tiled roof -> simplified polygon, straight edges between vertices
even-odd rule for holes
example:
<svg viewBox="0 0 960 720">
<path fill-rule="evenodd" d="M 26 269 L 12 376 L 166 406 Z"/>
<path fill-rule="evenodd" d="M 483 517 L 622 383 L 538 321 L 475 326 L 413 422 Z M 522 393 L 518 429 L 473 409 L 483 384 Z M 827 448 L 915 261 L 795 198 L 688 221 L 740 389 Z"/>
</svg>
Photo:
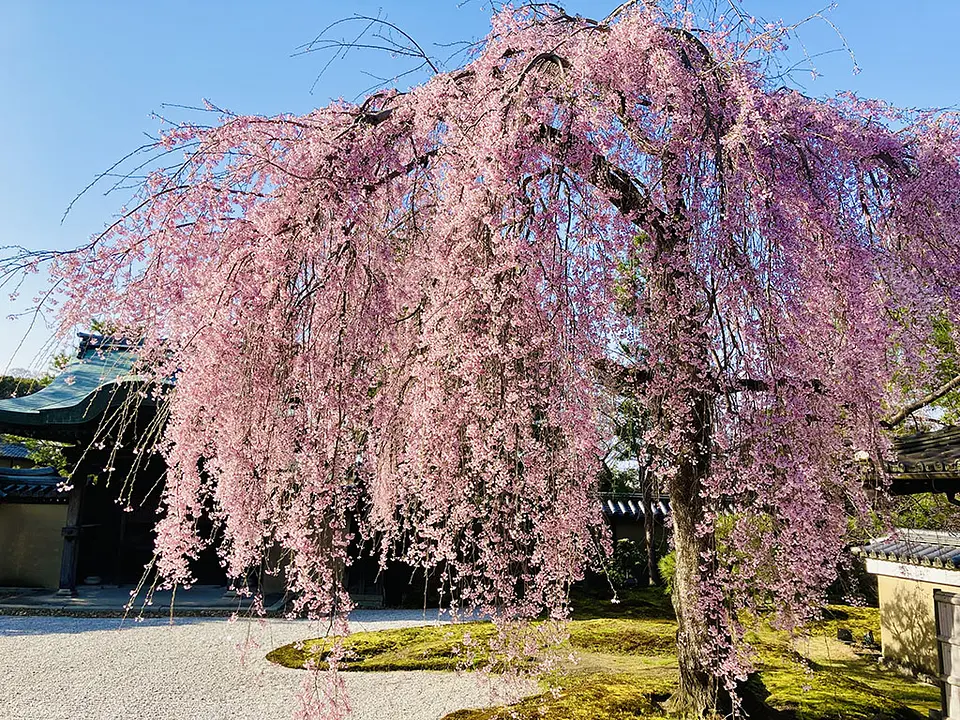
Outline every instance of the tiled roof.
<svg viewBox="0 0 960 720">
<path fill-rule="evenodd" d="M 892 474 L 911 473 L 945 473 L 960 474 L 960 427 L 949 427 L 935 432 L 926 432 L 897 438 L 894 442 L 895 461 L 889 465 Z"/>
<path fill-rule="evenodd" d="M 78 358 L 72 361 L 45 387 L 37 392 L 20 397 L 0 400 L 0 432 L 53 439 L 69 438 L 91 424 L 97 422 L 107 408 L 123 401 L 129 386 L 139 384 L 144 379 L 131 373 L 137 358 L 137 348 L 129 343 L 82 333 Z"/>
<path fill-rule="evenodd" d="M 67 495 L 59 491 L 58 486 L 64 479 L 51 467 L 20 469 L 0 468 L 0 503 L 9 502 L 30 502 L 63 503 L 67 502 Z"/>
<path fill-rule="evenodd" d="M 601 500 L 603 513 L 607 518 L 623 518 L 635 520 L 643 520 L 644 514 L 642 495 L 638 494 L 612 494 L 602 496 Z M 654 518 L 662 520 L 670 511 L 668 498 L 664 496 L 653 499 L 652 508 Z"/>
<path fill-rule="evenodd" d="M 898 528 L 888 536 L 876 539 L 863 546 L 853 549 L 855 553 L 864 557 L 886 560 L 910 564 L 953 569 L 960 569 L 960 534 L 946 532 L 903 529 Z"/>
<path fill-rule="evenodd" d="M 29 448 L 25 445 L 21 443 L 12 442 L 0 442 L 0 458 L 13 459 L 28 459 L 29 455 Z"/>
</svg>

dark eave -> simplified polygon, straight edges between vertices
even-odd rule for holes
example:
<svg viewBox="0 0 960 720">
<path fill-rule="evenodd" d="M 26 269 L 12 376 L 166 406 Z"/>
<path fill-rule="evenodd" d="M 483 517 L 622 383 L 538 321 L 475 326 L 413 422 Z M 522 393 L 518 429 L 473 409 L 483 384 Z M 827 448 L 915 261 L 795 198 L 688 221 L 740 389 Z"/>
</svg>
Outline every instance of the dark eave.
<svg viewBox="0 0 960 720">
<path fill-rule="evenodd" d="M 888 476 L 890 480 L 888 491 L 894 495 L 907 495 L 927 492 L 953 494 L 960 493 L 960 427 L 949 427 L 935 432 L 926 432 L 898 438 L 894 442 L 895 460 L 887 465 Z"/>
<path fill-rule="evenodd" d="M 60 491 L 60 485 L 64 480 L 52 466 L 26 469 L 0 468 L 0 503 L 67 503 L 67 494 Z"/>
</svg>

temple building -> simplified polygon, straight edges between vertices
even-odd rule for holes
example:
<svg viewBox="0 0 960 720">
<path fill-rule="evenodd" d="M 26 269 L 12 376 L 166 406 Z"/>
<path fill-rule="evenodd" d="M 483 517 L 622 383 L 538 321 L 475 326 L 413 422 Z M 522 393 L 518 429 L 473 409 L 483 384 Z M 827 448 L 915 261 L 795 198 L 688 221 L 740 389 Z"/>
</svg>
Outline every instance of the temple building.
<svg viewBox="0 0 960 720">
<path fill-rule="evenodd" d="M 33 468 L 24 447 L 11 442 L 5 459 L 0 442 L 0 587 L 40 587 L 72 595 L 79 585 L 137 586 L 153 556 L 153 536 L 166 467 L 160 455 L 136 452 L 138 437 L 159 435 L 164 417 L 144 376 L 135 373 L 138 346 L 125 340 L 82 333 L 77 355 L 46 387 L 30 395 L 0 400 L 0 434 L 62 442 L 68 468 L 75 468 L 68 482 L 52 468 Z M 348 590 L 359 603 L 392 606 L 422 603 L 431 581 L 403 566 L 380 571 L 378 562 L 358 549 L 346 576 Z M 640 495 L 607 495 L 600 500 L 615 539 L 628 539 L 644 544 L 644 511 Z M 226 585 L 227 579 L 213 549 L 206 549 L 192 566 L 198 585 Z M 657 527 L 658 554 L 666 550 L 664 522 L 669 511 L 668 500 L 657 497 L 651 510 Z M 267 575 L 260 579 L 264 592 L 283 592 L 282 579 Z"/>
<path fill-rule="evenodd" d="M 853 550 L 864 560 L 866 571 L 876 577 L 880 610 L 881 644 L 884 658 L 899 665 L 934 676 L 939 673 L 935 591 L 960 594 L 960 533 L 941 530 L 920 530 L 909 528 L 895 528 L 890 532 Z M 954 504 L 960 504 L 960 427 L 949 427 L 939 431 L 919 433 L 897 439 L 895 443 L 896 458 L 888 466 L 889 492 L 894 495 L 913 495 L 923 493 L 943 493 Z"/>
<path fill-rule="evenodd" d="M 161 458 L 134 455 L 132 437 L 155 429 L 158 421 L 157 405 L 145 388 L 145 379 L 132 373 L 137 351 L 129 342 L 83 333 L 77 355 L 49 385 L 33 394 L 0 401 L 0 430 L 2 434 L 61 442 L 69 468 L 75 468 L 69 484 L 51 468 L 0 468 L 0 586 L 59 588 L 64 593 L 73 593 L 79 583 L 122 585 L 138 583 L 153 555 L 153 534 L 165 466 Z M 226 578 L 212 554 L 197 566 L 198 580 L 205 584 L 223 584 Z M 135 469 L 137 483 L 124 484 Z"/>
</svg>

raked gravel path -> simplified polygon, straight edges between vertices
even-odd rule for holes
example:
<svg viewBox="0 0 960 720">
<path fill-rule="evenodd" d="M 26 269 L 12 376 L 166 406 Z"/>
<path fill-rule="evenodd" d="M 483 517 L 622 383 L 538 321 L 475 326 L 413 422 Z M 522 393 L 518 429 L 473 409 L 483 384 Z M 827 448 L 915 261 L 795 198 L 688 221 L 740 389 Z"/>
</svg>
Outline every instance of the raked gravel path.
<svg viewBox="0 0 960 720">
<path fill-rule="evenodd" d="M 291 720 L 306 673 L 277 666 L 263 659 L 268 650 L 290 642 L 324 634 L 315 622 L 270 619 L 262 623 L 201 618 L 183 618 L 170 625 L 168 620 L 149 619 L 139 623 L 114 619 L 0 616 L 0 720 Z M 345 673 L 354 720 L 437 720 L 453 710 L 504 702 L 511 691 L 490 678 L 435 672 L 393 672 L 389 673 Z M 351 618 L 351 630 L 375 630 L 437 623 L 437 616 L 417 611 L 359 611 Z M 241 654 L 237 646 L 248 640 L 260 645 Z"/>
</svg>

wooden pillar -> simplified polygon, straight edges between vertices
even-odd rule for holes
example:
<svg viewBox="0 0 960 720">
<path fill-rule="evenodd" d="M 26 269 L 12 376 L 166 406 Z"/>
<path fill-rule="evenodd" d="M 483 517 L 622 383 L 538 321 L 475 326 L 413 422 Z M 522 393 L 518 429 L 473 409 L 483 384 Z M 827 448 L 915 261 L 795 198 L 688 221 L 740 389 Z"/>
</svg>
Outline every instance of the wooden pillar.
<svg viewBox="0 0 960 720">
<path fill-rule="evenodd" d="M 58 595 L 76 595 L 78 561 L 79 555 L 80 516 L 83 497 L 87 481 L 87 473 L 79 472 L 74 472 L 73 486 L 69 493 L 67 509 L 66 523 L 62 530 L 63 545 Z"/>
</svg>

